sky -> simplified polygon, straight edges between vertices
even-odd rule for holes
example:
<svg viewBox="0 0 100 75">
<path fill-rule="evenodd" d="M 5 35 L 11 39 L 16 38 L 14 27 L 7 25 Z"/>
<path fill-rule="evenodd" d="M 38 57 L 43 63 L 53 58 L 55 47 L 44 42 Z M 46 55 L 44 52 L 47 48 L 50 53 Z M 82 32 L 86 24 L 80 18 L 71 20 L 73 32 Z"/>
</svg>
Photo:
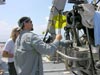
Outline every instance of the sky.
<svg viewBox="0 0 100 75">
<path fill-rule="evenodd" d="M 16 27 L 17 26 L 19 25 L 17 23 L 19 19 L 20 18 L 24 16 L 27 16 L 31 18 L 33 22 L 34 30 L 34 32 L 38 34 L 39 35 L 41 35 L 43 31 L 45 31 L 47 27 L 49 15 L 50 13 L 50 8 L 52 4 L 52 0 L 6 0 L 5 4 L 4 5 L 0 5 L 0 42 L 4 42 L 8 40 L 6 39 L 9 39 L 12 28 Z M 67 10 L 70 10 L 72 6 L 71 4 L 66 4 L 68 5 L 64 8 Z"/>
<path fill-rule="evenodd" d="M 12 29 L 13 28 L 19 25 L 17 23 L 19 18 L 25 16 L 27 16 L 31 18 L 33 22 L 34 28 L 34 32 L 38 33 L 36 34 L 41 34 L 44 29 L 45 31 L 47 24 L 47 18 L 49 15 L 50 10 L 49 8 L 52 2 L 52 0 L 6 0 L 5 4 L 4 5 L 0 5 L 0 42 L 3 41 L 7 41 L 5 40 L 9 39 L 10 34 Z"/>
</svg>

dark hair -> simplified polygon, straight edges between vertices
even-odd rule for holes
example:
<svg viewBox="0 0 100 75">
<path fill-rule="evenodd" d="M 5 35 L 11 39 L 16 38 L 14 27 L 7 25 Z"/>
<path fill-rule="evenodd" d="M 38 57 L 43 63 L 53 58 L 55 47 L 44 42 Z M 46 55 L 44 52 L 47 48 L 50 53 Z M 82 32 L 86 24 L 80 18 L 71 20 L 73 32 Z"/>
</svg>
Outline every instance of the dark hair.
<svg viewBox="0 0 100 75">
<path fill-rule="evenodd" d="M 19 19 L 18 24 L 21 29 L 23 29 L 24 23 L 29 21 L 32 20 L 28 17 L 23 17 Z"/>
</svg>

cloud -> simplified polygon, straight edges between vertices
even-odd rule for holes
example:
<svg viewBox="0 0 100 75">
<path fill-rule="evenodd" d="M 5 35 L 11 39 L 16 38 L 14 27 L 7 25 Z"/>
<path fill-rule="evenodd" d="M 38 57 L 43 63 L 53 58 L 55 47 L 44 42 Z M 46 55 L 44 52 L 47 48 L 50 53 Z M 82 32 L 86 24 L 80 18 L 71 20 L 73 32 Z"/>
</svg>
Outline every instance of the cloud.
<svg viewBox="0 0 100 75">
<path fill-rule="evenodd" d="M 47 23 L 49 19 L 49 17 L 45 17 L 46 21 Z"/>
<path fill-rule="evenodd" d="M 34 25 L 34 32 L 39 35 L 44 35 L 42 33 L 46 31 L 47 27 L 46 23 L 45 25 Z"/>
<path fill-rule="evenodd" d="M 0 21 L 0 42 L 5 42 L 9 39 L 10 35 L 11 32 L 14 27 L 17 27 L 17 25 L 13 24 L 14 25 L 8 24 L 8 23 L 4 21 Z M 34 26 L 34 31 L 33 32 L 39 35 L 44 35 L 42 33 L 46 31 L 47 27 L 46 23 L 45 25 L 34 25 L 33 28 Z"/>
<path fill-rule="evenodd" d="M 4 21 L 0 21 L 0 42 L 4 42 L 9 38 L 12 28 L 15 28 L 13 27 L 17 26 L 16 24 L 15 26 L 8 24 L 8 23 Z"/>
<path fill-rule="evenodd" d="M 53 6 L 49 6 L 50 11 L 52 7 Z"/>
</svg>

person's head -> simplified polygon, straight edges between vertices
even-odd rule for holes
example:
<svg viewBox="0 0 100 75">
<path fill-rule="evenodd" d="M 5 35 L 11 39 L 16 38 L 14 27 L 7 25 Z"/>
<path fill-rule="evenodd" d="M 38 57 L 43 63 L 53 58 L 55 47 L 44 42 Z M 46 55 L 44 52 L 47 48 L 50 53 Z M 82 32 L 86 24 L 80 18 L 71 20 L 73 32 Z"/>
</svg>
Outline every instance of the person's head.
<svg viewBox="0 0 100 75">
<path fill-rule="evenodd" d="M 21 17 L 18 22 L 19 27 L 23 30 L 23 29 L 26 30 L 33 30 L 33 25 L 31 19 L 28 17 Z"/>
<path fill-rule="evenodd" d="M 10 38 L 12 38 L 15 43 L 15 41 L 20 32 L 20 29 L 17 27 L 16 27 L 12 29 L 11 33 Z"/>
</svg>

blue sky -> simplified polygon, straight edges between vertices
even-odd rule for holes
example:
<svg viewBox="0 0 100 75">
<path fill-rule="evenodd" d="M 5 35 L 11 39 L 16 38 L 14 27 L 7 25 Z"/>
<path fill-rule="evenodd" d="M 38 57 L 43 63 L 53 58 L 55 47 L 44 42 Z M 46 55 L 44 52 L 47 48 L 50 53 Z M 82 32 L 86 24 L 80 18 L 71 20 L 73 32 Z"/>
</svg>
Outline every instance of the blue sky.
<svg viewBox="0 0 100 75">
<path fill-rule="evenodd" d="M 6 4 L 5 5 L 1 5 L 0 8 L 0 19 L 4 19 L 4 20 L 9 22 L 7 23 L 15 23 L 15 21 L 16 21 L 22 16 L 27 16 L 31 17 L 34 21 L 35 24 L 44 24 L 43 18 L 47 15 L 47 17 L 49 13 L 49 9 L 48 9 L 51 4 L 51 0 L 6 0 Z M 7 20 L 10 19 L 12 20 Z"/>
<path fill-rule="evenodd" d="M 35 31 L 36 32 L 40 34 L 44 27 L 46 28 L 47 20 L 45 19 L 49 16 L 50 10 L 49 8 L 52 3 L 52 0 L 6 0 L 6 4 L 4 5 L 0 5 L 0 41 L 5 41 L 9 38 L 10 34 L 12 28 L 17 26 L 17 22 L 19 18 L 23 16 L 28 16 L 32 18 L 30 19 L 32 19 Z M 42 30 L 41 28 L 42 26 Z"/>
<path fill-rule="evenodd" d="M 23 16 L 27 16 L 31 18 L 33 22 L 34 28 L 34 32 L 40 35 L 41 35 L 44 30 L 45 32 L 48 22 L 48 20 L 47 20 L 49 16 L 50 12 L 50 7 L 52 4 L 52 0 L 6 0 L 6 4 L 4 5 L 0 5 L 0 41 L 5 41 L 9 38 L 10 34 L 10 33 L 12 29 L 13 28 L 17 26 L 17 22 L 19 18 Z M 72 5 L 68 4 L 67 5 L 65 8 L 65 10 L 70 10 L 72 7 Z"/>
</svg>

